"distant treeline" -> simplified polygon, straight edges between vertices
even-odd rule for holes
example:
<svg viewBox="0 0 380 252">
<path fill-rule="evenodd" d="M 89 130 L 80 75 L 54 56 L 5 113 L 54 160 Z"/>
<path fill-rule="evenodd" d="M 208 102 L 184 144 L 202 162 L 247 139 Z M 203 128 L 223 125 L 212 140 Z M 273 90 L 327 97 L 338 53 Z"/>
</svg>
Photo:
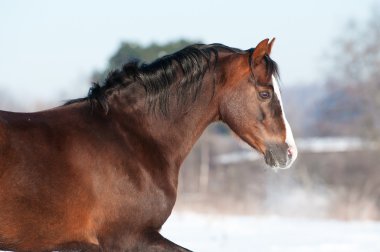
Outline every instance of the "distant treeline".
<svg viewBox="0 0 380 252">
<path fill-rule="evenodd" d="M 113 55 L 110 58 L 105 69 L 95 71 L 92 76 L 92 81 L 102 83 L 107 76 L 110 71 L 121 68 L 124 64 L 130 61 L 135 60 L 139 60 L 146 63 L 152 62 L 154 60 L 165 55 L 173 53 L 187 46 L 192 44 L 199 43 L 199 41 L 181 39 L 179 40 L 160 44 L 156 43 L 152 43 L 146 46 L 141 45 L 137 43 L 129 42 L 123 42 Z"/>
</svg>

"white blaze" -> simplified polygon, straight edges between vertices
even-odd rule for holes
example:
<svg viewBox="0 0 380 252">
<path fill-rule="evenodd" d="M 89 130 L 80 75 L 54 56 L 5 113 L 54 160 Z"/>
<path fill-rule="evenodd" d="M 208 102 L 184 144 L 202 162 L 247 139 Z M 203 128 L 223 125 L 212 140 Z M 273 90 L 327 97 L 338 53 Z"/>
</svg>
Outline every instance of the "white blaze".
<svg viewBox="0 0 380 252">
<path fill-rule="evenodd" d="M 285 116 L 285 112 L 284 110 L 280 92 L 279 85 L 275 77 L 273 76 L 272 75 L 272 80 L 274 91 L 280 104 L 282 112 L 282 117 L 285 125 L 286 135 L 286 139 L 285 141 L 288 145 L 292 153 L 292 159 L 289 163 L 286 168 L 289 168 L 297 157 L 298 153 L 297 149 L 292 132 L 291 128 Z"/>
</svg>

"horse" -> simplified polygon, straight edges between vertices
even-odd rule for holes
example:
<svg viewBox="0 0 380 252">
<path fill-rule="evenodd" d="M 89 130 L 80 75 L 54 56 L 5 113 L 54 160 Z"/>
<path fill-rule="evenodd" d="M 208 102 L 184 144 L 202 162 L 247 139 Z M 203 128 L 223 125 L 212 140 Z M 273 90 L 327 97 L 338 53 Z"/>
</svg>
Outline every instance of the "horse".
<svg viewBox="0 0 380 252">
<path fill-rule="evenodd" d="M 30 113 L 0 111 L 0 249 L 16 251 L 59 251 L 63 250 L 96 251 L 189 251 L 165 238 L 158 232 L 170 215 L 176 200 L 179 171 L 182 162 L 204 130 L 211 122 L 220 121 L 228 125 L 234 133 L 263 155 L 266 163 L 276 169 L 288 168 L 296 158 L 297 150 L 290 127 L 285 117 L 278 80 L 279 76 L 277 64 L 270 57 L 274 40 L 265 39 L 254 48 L 242 50 L 219 44 L 196 44 L 146 64 L 135 61 L 125 64 L 121 69 L 112 71 L 102 85 L 94 83 L 86 97 L 70 101 L 56 108 Z"/>
</svg>

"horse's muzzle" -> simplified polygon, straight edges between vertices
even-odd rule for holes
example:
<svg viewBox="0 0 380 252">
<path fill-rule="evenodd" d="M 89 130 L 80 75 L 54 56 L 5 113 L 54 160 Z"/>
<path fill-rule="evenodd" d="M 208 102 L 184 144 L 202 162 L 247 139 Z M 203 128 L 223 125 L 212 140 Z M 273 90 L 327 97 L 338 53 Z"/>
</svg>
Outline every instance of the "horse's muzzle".
<svg viewBox="0 0 380 252">
<path fill-rule="evenodd" d="M 296 158 L 298 153 L 297 154 L 297 149 L 295 146 L 291 146 L 286 143 L 280 144 L 275 144 L 271 143 L 266 145 L 267 147 L 265 154 L 265 160 L 266 164 L 276 169 L 285 169 L 290 168 L 290 167 Z"/>
</svg>

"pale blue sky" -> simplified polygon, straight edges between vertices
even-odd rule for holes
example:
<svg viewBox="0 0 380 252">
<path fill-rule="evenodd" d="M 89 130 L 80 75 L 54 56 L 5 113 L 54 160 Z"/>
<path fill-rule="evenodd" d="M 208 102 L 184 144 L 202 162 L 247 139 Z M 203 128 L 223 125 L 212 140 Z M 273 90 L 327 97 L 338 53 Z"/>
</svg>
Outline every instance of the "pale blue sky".
<svg viewBox="0 0 380 252">
<path fill-rule="evenodd" d="M 44 102 L 59 102 L 64 99 L 82 96 L 87 92 L 88 77 L 94 69 L 102 69 L 110 56 L 124 39 L 145 44 L 155 41 L 160 43 L 181 38 L 198 39 L 210 44 L 216 42 L 243 49 L 253 47 L 261 40 L 267 37 L 277 37 L 272 57 L 279 63 L 284 85 L 299 83 L 308 83 L 317 81 L 323 68 L 325 51 L 333 49 L 333 41 L 342 31 L 349 19 L 364 20 L 369 16 L 370 10 L 380 0 L 296 0 L 246 1 L 242 0 L 228 1 L 209 1 L 201 0 L 185 1 L 171 0 L 149 1 L 97 1 L 93 0 L 77 1 L 73 0 L 57 1 L 40 0 L 28 1 L 10 1 L 0 0 L 0 92 L 4 92 L 27 104 L 36 100 Z"/>
</svg>

